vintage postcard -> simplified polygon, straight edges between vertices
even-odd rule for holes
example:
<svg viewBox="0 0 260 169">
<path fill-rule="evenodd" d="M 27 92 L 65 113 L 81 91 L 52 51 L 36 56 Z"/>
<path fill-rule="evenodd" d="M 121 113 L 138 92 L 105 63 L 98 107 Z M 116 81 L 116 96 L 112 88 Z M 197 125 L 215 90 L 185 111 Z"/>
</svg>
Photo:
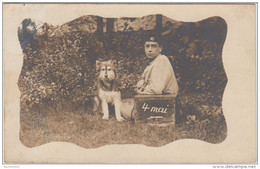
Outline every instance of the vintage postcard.
<svg viewBox="0 0 260 169">
<path fill-rule="evenodd" d="M 3 3 L 4 109 L 4 163 L 41 163 L 174 163 L 198 163 L 202 164 L 225 163 L 246 163 L 255 164 L 257 159 L 256 128 L 256 4 L 140 4 L 86 4 L 57 4 Z"/>
</svg>

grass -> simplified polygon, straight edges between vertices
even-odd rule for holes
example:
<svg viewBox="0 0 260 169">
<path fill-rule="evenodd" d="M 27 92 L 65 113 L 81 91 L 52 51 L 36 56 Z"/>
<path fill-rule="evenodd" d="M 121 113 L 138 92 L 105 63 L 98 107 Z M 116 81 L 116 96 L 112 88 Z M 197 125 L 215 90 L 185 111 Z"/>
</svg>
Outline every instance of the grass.
<svg viewBox="0 0 260 169">
<path fill-rule="evenodd" d="M 21 123 L 20 138 L 23 144 L 28 147 L 33 147 L 54 141 L 64 141 L 73 143 L 85 148 L 93 148 L 111 144 L 143 144 L 149 146 L 159 147 L 180 139 L 197 139 L 212 143 L 220 143 L 226 138 L 227 130 L 224 116 L 220 106 L 209 104 L 207 106 L 208 99 L 204 99 L 205 103 L 200 103 L 196 102 L 194 106 L 190 101 L 195 96 L 187 96 L 188 101 L 183 103 L 183 110 L 187 113 L 192 110 L 192 114 L 196 114 L 196 121 L 183 121 L 178 124 L 165 127 L 152 126 L 145 123 L 134 122 L 133 120 L 126 120 L 122 122 L 117 122 L 113 115 L 109 120 L 103 120 L 99 114 L 94 114 L 91 112 L 83 113 L 80 111 L 67 111 L 56 113 L 45 107 L 46 111 L 25 111 L 21 106 L 21 115 L 20 121 Z M 42 110 L 39 107 L 38 110 Z"/>
</svg>

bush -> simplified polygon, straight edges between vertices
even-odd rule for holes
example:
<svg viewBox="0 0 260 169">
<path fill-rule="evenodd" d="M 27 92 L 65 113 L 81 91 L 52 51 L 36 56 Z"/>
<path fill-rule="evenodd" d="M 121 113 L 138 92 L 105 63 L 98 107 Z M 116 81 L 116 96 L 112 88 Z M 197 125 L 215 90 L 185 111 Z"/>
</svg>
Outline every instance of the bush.
<svg viewBox="0 0 260 169">
<path fill-rule="evenodd" d="M 23 37 L 26 27 L 20 28 L 18 32 L 20 42 L 23 49 L 24 57 L 24 61 L 22 71 L 20 75 L 18 83 L 21 93 L 21 103 L 25 105 L 41 104 L 47 102 L 51 102 L 59 104 L 65 100 L 74 104 L 78 104 L 91 101 L 96 92 L 96 80 L 95 63 L 97 59 L 116 59 L 118 64 L 118 71 L 121 82 L 122 98 L 132 97 L 134 95 L 133 86 L 135 85 L 148 62 L 144 54 L 142 37 L 148 33 L 155 30 L 149 30 L 151 27 L 156 28 L 155 22 L 149 22 L 156 15 L 152 15 L 141 18 L 130 18 L 110 19 L 114 24 L 113 30 L 104 24 L 101 30 L 108 29 L 105 33 L 100 32 L 100 21 L 101 17 L 93 16 L 84 16 L 63 25 L 55 27 L 45 23 L 38 32 L 33 31 L 33 36 L 30 35 L 30 40 Z M 163 16 L 162 19 L 162 34 L 165 39 L 164 54 L 166 54 L 173 66 L 177 78 L 181 93 L 197 92 L 204 93 L 210 92 L 222 97 L 227 80 L 223 67 L 221 55 L 226 33 L 226 24 L 224 20 L 218 17 L 214 17 L 195 23 L 190 23 L 178 22 Z M 107 23 L 108 19 L 103 17 L 103 23 Z M 30 25 L 31 20 L 26 20 L 26 25 Z M 116 25 L 123 25 L 120 28 Z"/>
</svg>

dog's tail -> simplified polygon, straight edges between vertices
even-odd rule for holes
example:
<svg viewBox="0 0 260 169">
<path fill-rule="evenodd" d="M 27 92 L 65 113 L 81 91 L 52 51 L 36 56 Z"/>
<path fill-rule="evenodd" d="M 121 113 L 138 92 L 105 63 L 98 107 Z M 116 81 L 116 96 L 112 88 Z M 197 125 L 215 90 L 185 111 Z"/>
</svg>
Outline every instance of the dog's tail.
<svg viewBox="0 0 260 169">
<path fill-rule="evenodd" d="M 93 112 L 96 113 L 100 113 L 98 112 L 99 110 L 100 101 L 97 96 L 95 98 L 94 96 L 94 101 Z"/>
</svg>

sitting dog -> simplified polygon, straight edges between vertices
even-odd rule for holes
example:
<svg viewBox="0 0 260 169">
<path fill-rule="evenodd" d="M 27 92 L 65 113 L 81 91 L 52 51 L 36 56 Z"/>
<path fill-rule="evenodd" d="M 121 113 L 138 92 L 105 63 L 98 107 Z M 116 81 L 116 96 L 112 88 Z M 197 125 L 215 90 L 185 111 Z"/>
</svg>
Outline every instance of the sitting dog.
<svg viewBox="0 0 260 169">
<path fill-rule="evenodd" d="M 100 107 L 102 107 L 103 119 L 108 119 L 109 117 L 109 111 L 108 104 L 110 104 L 114 105 L 115 109 L 115 114 L 116 118 L 118 121 L 122 121 L 123 119 L 120 112 L 121 100 L 121 93 L 119 90 L 119 85 L 115 66 L 115 62 L 114 60 L 104 61 L 102 62 L 97 60 L 96 62 L 97 80 L 97 85 L 98 93 L 96 97 L 94 99 L 94 109 L 93 107 L 94 112 L 98 112 L 100 111 Z"/>
</svg>

